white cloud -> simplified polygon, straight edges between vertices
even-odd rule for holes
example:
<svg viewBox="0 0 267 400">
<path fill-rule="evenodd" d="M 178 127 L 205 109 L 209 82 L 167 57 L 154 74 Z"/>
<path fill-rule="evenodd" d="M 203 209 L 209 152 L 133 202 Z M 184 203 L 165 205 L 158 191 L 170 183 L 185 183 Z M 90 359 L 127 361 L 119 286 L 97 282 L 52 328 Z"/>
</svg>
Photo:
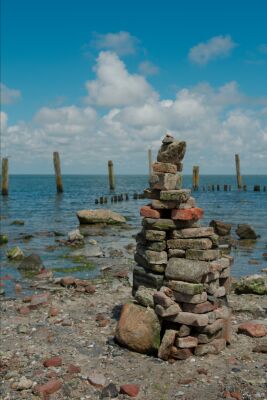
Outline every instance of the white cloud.
<svg viewBox="0 0 267 400">
<path fill-rule="evenodd" d="M 139 70 L 141 74 L 146 75 L 155 75 L 159 73 L 159 67 L 158 67 L 154 64 L 149 61 L 144 61 L 139 64 Z"/>
<path fill-rule="evenodd" d="M 201 65 L 207 64 L 208 62 L 217 58 L 221 58 L 229 56 L 231 51 L 238 45 L 233 41 L 230 35 L 225 36 L 221 36 L 217 36 L 212 38 L 205 42 L 202 42 L 191 48 L 189 52 L 189 60 L 194 63 Z"/>
<path fill-rule="evenodd" d="M 118 55 L 122 55 L 135 54 L 136 52 L 139 41 L 136 37 L 132 36 L 129 32 L 123 31 L 119 31 L 121 32 L 104 34 L 94 33 L 93 35 L 94 37 L 90 44 L 90 45 L 94 47 L 98 50 L 108 50 L 116 52 Z"/>
<path fill-rule="evenodd" d="M 9 88 L 5 85 L 2 83 L 0 83 L 1 100 L 1 104 L 11 104 L 17 101 L 21 96 L 21 92 L 18 90 Z"/>
<path fill-rule="evenodd" d="M 95 68 L 97 78 L 94 80 L 86 82 L 86 87 L 88 91 L 88 96 L 84 99 L 89 104 L 100 106 L 111 107 L 124 106 L 134 104 L 140 104 L 146 101 L 157 99 L 158 95 L 144 78 L 140 75 L 134 74 L 130 74 L 127 70 L 125 65 L 114 52 L 101 52 L 97 59 L 97 64 Z"/>
<path fill-rule="evenodd" d="M 177 92 L 174 99 L 166 98 L 162 100 L 142 76 L 129 73 L 123 63 L 112 52 L 100 53 L 96 67 L 95 91 L 88 94 L 91 105 L 82 107 L 76 105 L 54 108 L 43 107 L 37 111 L 32 121 L 28 122 L 22 121 L 13 125 L 8 124 L 6 112 L 1 114 L 3 129 L 2 144 L 4 151 L 12 156 L 12 163 L 18 162 L 18 171 L 23 171 L 22 159 L 35 165 L 40 160 L 45 160 L 45 165 L 51 165 L 51 155 L 54 150 L 61 151 L 63 171 L 71 173 L 106 173 L 107 160 L 112 158 L 115 164 L 116 173 L 143 173 L 147 171 L 147 149 L 151 147 L 155 156 L 165 131 L 169 131 L 178 139 L 186 140 L 188 145 L 185 161 L 185 172 L 191 172 L 192 165 L 199 163 L 202 173 L 234 173 L 234 153 L 241 153 L 242 173 L 265 173 L 267 158 L 267 113 L 266 104 L 252 102 L 249 97 L 241 93 L 236 82 L 229 82 L 219 88 L 215 88 L 206 83 L 199 84 L 191 88 L 183 88 Z M 95 105 L 100 105 L 108 107 L 99 111 Z M 139 88 L 136 94 L 136 84 Z"/>
</svg>

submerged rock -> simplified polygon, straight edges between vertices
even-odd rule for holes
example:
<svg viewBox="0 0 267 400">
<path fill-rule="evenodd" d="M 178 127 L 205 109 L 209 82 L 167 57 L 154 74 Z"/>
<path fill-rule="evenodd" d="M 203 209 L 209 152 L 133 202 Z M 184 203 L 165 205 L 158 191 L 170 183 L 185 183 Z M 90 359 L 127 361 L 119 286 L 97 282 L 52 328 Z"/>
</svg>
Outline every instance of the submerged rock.
<svg viewBox="0 0 267 400">
<path fill-rule="evenodd" d="M 18 268 L 18 269 L 26 271 L 33 271 L 40 272 L 42 268 L 44 268 L 42 261 L 39 255 L 35 253 L 33 253 L 23 259 Z"/>
<path fill-rule="evenodd" d="M 68 240 L 71 242 L 78 241 L 82 241 L 84 240 L 84 236 L 80 233 L 79 229 L 74 229 L 76 230 L 73 230 L 69 232 L 68 233 Z"/>
<path fill-rule="evenodd" d="M 235 292 L 238 294 L 243 294 L 248 293 L 262 295 L 267 294 L 267 276 L 258 274 L 253 275 L 249 276 L 239 279 L 241 280 L 236 284 Z"/>
<path fill-rule="evenodd" d="M 214 228 L 215 233 L 220 236 L 226 236 L 230 235 L 231 229 L 231 224 L 223 222 L 224 221 L 216 220 L 212 220 L 209 225 Z"/>
<path fill-rule="evenodd" d="M 96 243 L 96 245 L 88 244 L 90 245 L 86 245 L 86 247 L 82 249 L 76 250 L 75 251 L 70 253 L 70 257 L 86 257 L 84 258 L 91 257 L 100 257 L 104 254 L 103 253 L 101 249 Z"/>
<path fill-rule="evenodd" d="M 24 258 L 24 254 L 22 250 L 17 246 L 14 247 L 9 249 L 8 250 L 6 253 L 7 258 L 11 259 L 12 260 L 20 260 Z"/>
<path fill-rule="evenodd" d="M 161 329 L 159 320 L 154 310 L 133 304 L 124 304 L 121 315 L 116 330 L 115 338 L 120 344 L 140 353 L 145 353 L 150 354 L 155 352 L 158 350 L 160 343 L 160 329 Z"/>
<path fill-rule="evenodd" d="M 80 224 L 96 224 L 100 223 L 111 224 L 121 224 L 126 222 L 126 219 L 122 216 L 121 215 L 110 210 L 105 209 L 102 209 L 98 210 L 82 210 L 77 212 L 77 216 L 79 220 Z"/>
<path fill-rule="evenodd" d="M 8 243 L 8 236 L 5 234 L 1 234 L 0 237 L 0 245 Z"/>
<path fill-rule="evenodd" d="M 22 220 L 15 220 L 11 222 L 11 225 L 20 225 L 21 226 L 25 224 L 26 223 Z"/>
<path fill-rule="evenodd" d="M 250 239 L 254 240 L 258 238 L 259 236 L 255 231 L 253 227 L 248 224 L 239 224 L 236 230 L 236 234 L 238 235 L 240 239 Z"/>
</svg>

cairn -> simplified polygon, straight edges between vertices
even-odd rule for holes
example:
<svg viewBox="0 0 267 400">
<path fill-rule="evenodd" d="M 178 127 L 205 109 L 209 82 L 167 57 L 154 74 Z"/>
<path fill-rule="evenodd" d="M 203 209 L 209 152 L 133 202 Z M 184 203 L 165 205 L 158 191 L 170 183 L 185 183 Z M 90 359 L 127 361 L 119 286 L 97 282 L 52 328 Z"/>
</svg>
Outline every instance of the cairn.
<svg viewBox="0 0 267 400">
<path fill-rule="evenodd" d="M 186 147 L 186 142 L 175 140 L 171 135 L 166 135 L 157 156 L 157 161 L 152 165 L 153 171 L 150 180 L 150 188 L 145 190 L 145 197 L 151 200 L 150 204 L 141 207 L 140 213 L 143 218 L 141 231 L 137 236 L 137 247 L 135 255 L 136 265 L 133 272 L 133 293 L 138 301 L 138 294 L 144 287 L 153 289 L 153 302 L 152 306 L 160 321 L 161 327 L 161 336 L 158 357 L 165 360 L 185 359 L 193 355 L 200 356 L 210 353 L 216 354 L 225 348 L 226 343 L 230 343 L 231 329 L 231 312 L 228 306 L 227 298 L 230 288 L 230 265 L 232 261 L 232 257 L 222 254 L 219 245 L 219 238 L 212 227 L 200 227 L 198 222 L 203 216 L 203 209 L 197 207 L 195 199 L 191 195 L 190 190 L 181 188 L 181 175 Z"/>
</svg>

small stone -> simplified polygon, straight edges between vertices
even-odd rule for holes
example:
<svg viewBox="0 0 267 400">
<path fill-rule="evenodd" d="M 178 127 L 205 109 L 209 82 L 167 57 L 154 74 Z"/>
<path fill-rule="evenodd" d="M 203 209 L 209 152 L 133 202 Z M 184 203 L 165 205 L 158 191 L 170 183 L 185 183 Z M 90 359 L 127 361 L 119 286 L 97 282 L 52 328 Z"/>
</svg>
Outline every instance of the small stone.
<svg viewBox="0 0 267 400">
<path fill-rule="evenodd" d="M 58 356 L 54 356 L 56 357 L 53 357 L 49 359 L 44 360 L 43 363 L 44 367 L 48 368 L 49 367 L 58 367 L 62 365 L 62 358 Z"/>
<path fill-rule="evenodd" d="M 38 385 L 33 388 L 34 393 L 37 393 L 41 395 L 45 399 L 51 394 L 52 394 L 58 391 L 62 386 L 62 381 L 58 379 L 53 379 L 42 385 Z"/>
<path fill-rule="evenodd" d="M 173 209 L 171 213 L 171 217 L 173 220 L 177 220 L 188 221 L 192 220 L 196 221 L 202 218 L 204 213 L 203 209 L 199 208 L 191 208 L 189 209 Z"/>
<path fill-rule="evenodd" d="M 192 348 L 196 347 L 198 343 L 198 339 L 196 337 L 188 336 L 187 337 L 177 338 L 175 344 L 178 348 Z"/>
<path fill-rule="evenodd" d="M 5 234 L 0 234 L 0 245 L 8 243 L 8 236 Z"/>
<path fill-rule="evenodd" d="M 28 379 L 24 376 L 22 376 L 19 381 L 14 383 L 12 386 L 12 388 L 19 391 L 22 390 L 26 390 L 31 388 L 33 384 L 33 382 L 29 379 Z"/>
<path fill-rule="evenodd" d="M 17 328 L 17 332 L 20 333 L 24 334 L 28 333 L 29 329 L 28 325 L 23 324 L 19 324 Z"/>
<path fill-rule="evenodd" d="M 210 267 L 209 263 L 204 261 L 200 261 L 190 260 L 182 258 L 172 258 L 168 260 L 167 267 L 165 272 L 166 278 L 174 280 L 184 281 L 188 282 L 197 283 L 201 282 L 204 276 L 209 273 Z"/>
<path fill-rule="evenodd" d="M 153 173 L 150 177 L 149 184 L 150 182 L 150 186 L 152 189 L 163 190 L 175 190 L 176 188 L 178 177 L 176 174 L 166 173 Z"/>
<path fill-rule="evenodd" d="M 105 386 L 106 382 L 106 378 L 101 374 L 96 372 L 92 372 L 89 376 L 88 374 L 88 380 L 91 385 L 98 388 L 103 388 Z"/>
<path fill-rule="evenodd" d="M 171 351 L 170 356 L 171 357 L 175 359 L 181 360 L 185 360 L 189 358 L 193 355 L 192 350 L 188 348 L 178 349 L 177 347 L 173 346 Z"/>
<path fill-rule="evenodd" d="M 62 286 L 67 287 L 73 286 L 76 285 L 75 278 L 70 276 L 66 276 L 68 277 L 63 277 L 60 282 Z"/>
<path fill-rule="evenodd" d="M 147 288 L 143 286 L 140 286 L 135 294 L 135 300 L 141 305 L 145 307 L 149 307 L 153 308 L 154 306 L 154 302 L 153 295 L 154 295 L 156 291 L 155 289 Z"/>
<path fill-rule="evenodd" d="M 19 308 L 19 313 L 22 315 L 28 315 L 30 312 L 30 308 L 26 306 L 23 306 Z"/>
<path fill-rule="evenodd" d="M 71 242 L 78 241 L 82 241 L 84 240 L 84 236 L 80 233 L 79 229 L 74 229 L 76 230 L 73 230 L 69 232 L 68 233 L 68 240 Z"/>
<path fill-rule="evenodd" d="M 210 335 L 214 334 L 220 330 L 223 329 L 224 325 L 224 320 L 222 319 L 217 319 L 214 323 L 210 324 L 203 328 L 201 332 L 204 333 L 206 333 Z"/>
<path fill-rule="evenodd" d="M 226 236 L 230 235 L 231 229 L 231 224 L 226 223 L 222 221 L 216 220 L 212 220 L 209 225 L 214 228 L 215 233 L 219 235 L 220 236 Z"/>
<path fill-rule="evenodd" d="M 167 247 L 170 249 L 185 249 L 183 250 L 192 249 L 203 250 L 210 249 L 212 246 L 212 241 L 208 238 L 199 238 L 197 239 L 173 239 L 167 240 Z"/>
<path fill-rule="evenodd" d="M 152 164 L 152 168 L 154 172 L 165 173 L 167 173 L 176 174 L 177 170 L 177 166 L 175 164 L 167 163 L 156 162 Z"/>
<path fill-rule="evenodd" d="M 85 292 L 89 294 L 94 294 L 96 291 L 96 287 L 97 286 L 93 285 L 89 284 L 91 285 L 86 285 L 85 288 Z"/>
<path fill-rule="evenodd" d="M 33 253 L 28 256 L 24 258 L 18 267 L 19 270 L 31 271 L 35 272 L 39 272 L 42 270 L 43 266 L 42 261 L 39 255 L 34 253 Z"/>
<path fill-rule="evenodd" d="M 220 251 L 216 249 L 201 250 L 193 249 L 188 249 L 187 248 L 185 257 L 188 259 L 197 260 L 208 261 L 212 261 L 218 259 L 220 256 Z"/>
<path fill-rule="evenodd" d="M 151 218 L 159 219 L 161 216 L 160 212 L 159 211 L 154 209 L 150 206 L 142 206 L 140 210 L 140 215 L 144 217 Z"/>
<path fill-rule="evenodd" d="M 191 192 L 190 190 L 186 189 L 181 189 L 177 190 L 170 190 L 166 191 L 162 190 L 160 193 L 160 200 L 165 201 L 176 201 L 180 203 L 185 203 L 189 200 Z"/>
<path fill-rule="evenodd" d="M 129 396 L 130 397 L 136 397 L 138 395 L 139 391 L 139 386 L 134 384 L 125 384 L 120 387 L 120 392 L 121 394 L 125 394 Z"/>
<path fill-rule="evenodd" d="M 168 252 L 168 257 L 171 258 L 171 257 L 184 258 L 185 256 L 185 252 L 186 254 L 185 250 L 179 249 L 169 249 Z"/>
<path fill-rule="evenodd" d="M 176 201 L 168 201 L 156 200 L 152 200 L 151 205 L 153 209 L 158 210 L 168 210 L 172 209 L 177 208 L 179 207 L 180 203 Z"/>
<path fill-rule="evenodd" d="M 254 323 L 249 321 L 243 323 L 238 326 L 238 333 L 242 333 L 249 336 L 254 337 L 263 337 L 267 335 L 267 331 L 266 327 L 262 324 L 258 323 Z"/>
<path fill-rule="evenodd" d="M 174 304 L 174 300 L 173 300 L 163 292 L 161 291 L 157 291 L 157 292 L 153 294 L 153 300 L 155 305 L 159 305 L 165 308 L 167 308 Z"/>
<path fill-rule="evenodd" d="M 175 303 L 166 308 L 165 308 L 160 305 L 156 305 L 155 310 L 156 314 L 163 318 L 172 317 L 172 316 L 176 316 L 181 310 L 180 306 L 176 303 Z"/>
<path fill-rule="evenodd" d="M 20 260 L 24 258 L 24 254 L 22 250 L 17 246 L 16 246 L 12 248 L 11 248 L 6 252 L 7 258 L 11 259 L 12 260 Z"/>
<path fill-rule="evenodd" d="M 67 368 L 67 372 L 71 374 L 77 374 L 81 372 L 81 368 L 79 366 L 71 364 L 69 364 Z"/>
<path fill-rule="evenodd" d="M 197 314 L 185 312 L 180 312 L 177 316 L 173 317 L 170 317 L 167 319 L 177 323 L 193 326 L 200 327 L 202 327 L 208 325 L 208 316 L 204 314 Z"/>
<path fill-rule="evenodd" d="M 101 393 L 100 399 L 112 398 L 111 399 L 118 397 L 119 393 L 115 384 L 111 383 L 104 387 L 103 389 Z"/>
<path fill-rule="evenodd" d="M 261 343 L 263 344 L 259 344 L 255 346 L 252 350 L 253 352 L 262 353 L 266 354 L 267 352 L 267 343 Z"/>
<path fill-rule="evenodd" d="M 164 231 L 150 230 L 146 230 L 145 233 L 145 239 L 148 241 L 161 241 L 165 240 L 166 236 L 166 232 Z"/>
<path fill-rule="evenodd" d="M 41 306 L 47 305 L 49 301 L 50 297 L 50 294 L 48 293 L 43 293 L 35 295 L 34 294 L 31 298 L 31 301 L 29 305 L 29 308 L 32 309 L 36 309 Z"/>
<path fill-rule="evenodd" d="M 183 305 L 183 311 L 200 314 L 209 312 L 214 310 L 214 306 L 211 302 L 207 301 L 199 304 L 195 304 L 185 303 Z"/>
<path fill-rule="evenodd" d="M 169 357 L 176 338 L 176 331 L 174 330 L 166 330 L 162 339 L 158 353 L 158 357 L 164 360 L 168 360 Z"/>
<path fill-rule="evenodd" d="M 168 282 L 168 287 L 170 287 L 173 291 L 178 292 L 184 294 L 190 295 L 194 296 L 193 295 L 201 294 L 204 290 L 204 285 L 199 283 L 192 283 L 180 281 L 174 281 L 174 280 Z"/>
<path fill-rule="evenodd" d="M 199 238 L 212 237 L 214 234 L 214 229 L 211 227 L 200 227 L 198 228 L 188 228 L 179 230 L 175 230 L 171 232 L 170 237 L 174 239 L 178 238 L 182 239 L 186 239 L 193 238 L 191 239 Z"/>
<path fill-rule="evenodd" d="M 240 239 L 250 239 L 254 240 L 258 238 L 260 236 L 255 232 L 254 228 L 247 224 L 240 224 L 237 226 L 236 233 Z"/>
<path fill-rule="evenodd" d="M 49 310 L 49 315 L 50 317 L 54 317 L 58 315 L 59 311 L 56 307 L 52 306 Z"/>
<path fill-rule="evenodd" d="M 177 302 L 187 303 L 194 304 L 198 304 L 203 303 L 207 301 L 207 294 L 208 293 L 204 292 L 201 294 L 193 295 L 189 295 L 177 292 L 173 292 L 173 296 Z"/>
</svg>

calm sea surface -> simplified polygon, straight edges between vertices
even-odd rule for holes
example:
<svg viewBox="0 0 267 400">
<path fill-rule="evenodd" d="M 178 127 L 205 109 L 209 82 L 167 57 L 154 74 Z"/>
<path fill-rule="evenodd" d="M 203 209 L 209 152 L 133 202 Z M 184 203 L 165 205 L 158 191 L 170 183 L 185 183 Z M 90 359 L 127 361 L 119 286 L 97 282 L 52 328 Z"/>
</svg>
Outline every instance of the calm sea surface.
<svg viewBox="0 0 267 400">
<path fill-rule="evenodd" d="M 128 218 L 128 223 L 136 229 L 140 226 L 141 220 L 139 213 L 140 206 L 147 203 L 147 200 L 132 200 L 135 192 L 141 193 L 148 185 L 148 176 L 116 176 L 116 194 L 128 193 L 130 200 L 114 204 L 109 203 L 103 206 L 95 205 L 95 199 L 101 196 L 109 196 L 107 176 L 80 175 L 70 176 L 63 176 L 64 192 L 61 196 L 56 194 L 54 176 L 36 175 L 12 175 L 10 179 L 8 197 L 1 197 L 1 233 L 7 233 L 9 237 L 9 243 L 1 247 L 1 276 L 8 274 L 19 280 L 21 276 L 16 267 L 17 264 L 8 262 L 5 255 L 7 248 L 18 244 L 27 254 L 34 252 L 40 254 L 47 268 L 72 265 L 70 261 L 63 260 L 59 251 L 47 251 L 47 246 L 55 244 L 55 236 L 50 236 L 47 232 L 57 231 L 65 234 L 79 225 L 76 216 L 76 210 L 106 207 L 118 212 Z M 241 246 L 231 251 L 235 259 L 232 272 L 233 276 L 238 276 L 256 273 L 267 267 L 267 263 L 262 254 L 267 252 L 267 192 L 254 192 L 252 187 L 256 184 L 263 186 L 267 184 L 267 176 L 243 176 L 243 184 L 247 184 L 247 192 L 237 192 L 236 187 L 236 181 L 235 176 L 208 176 L 201 176 L 200 187 L 204 185 L 221 184 L 221 191 L 207 192 L 200 191 L 194 193 L 198 205 L 205 209 L 205 215 L 202 225 L 207 224 L 213 219 L 219 219 L 233 224 L 232 232 L 234 236 L 237 223 L 250 223 L 261 236 L 253 246 Z M 191 187 L 192 177 L 184 175 L 183 180 L 183 187 Z M 10 225 L 13 220 L 22 220 L 26 223 L 22 226 Z M 33 238 L 27 242 L 20 238 L 25 234 L 34 234 Z M 222 184 L 232 185 L 232 190 L 227 192 L 222 191 Z M 95 271 L 84 274 L 80 272 L 80 276 L 93 276 L 99 272 Z M 251 265 L 247 262 L 252 259 L 257 260 L 258 264 Z M 131 237 L 134 231 L 130 231 L 126 236 Z M 112 244 L 111 239 L 104 238 Z"/>
</svg>

